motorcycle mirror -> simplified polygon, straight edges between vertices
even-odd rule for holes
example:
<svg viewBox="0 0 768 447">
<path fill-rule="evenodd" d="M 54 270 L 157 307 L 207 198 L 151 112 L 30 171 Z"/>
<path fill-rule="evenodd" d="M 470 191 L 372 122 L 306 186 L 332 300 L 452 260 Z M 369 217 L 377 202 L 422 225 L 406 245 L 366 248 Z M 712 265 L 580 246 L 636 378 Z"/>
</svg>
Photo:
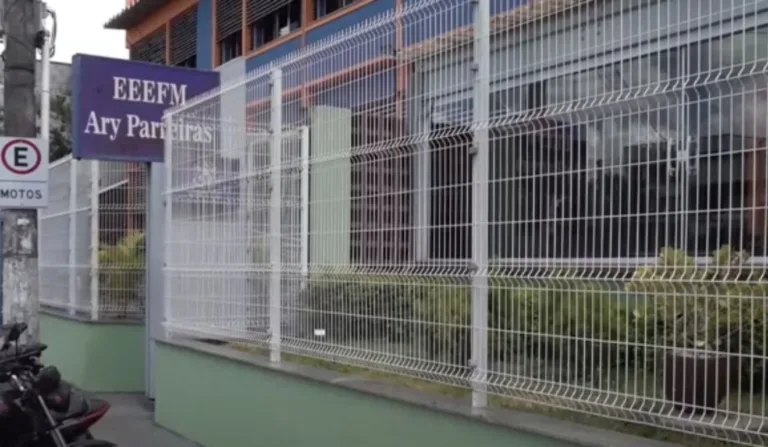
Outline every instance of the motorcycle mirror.
<svg viewBox="0 0 768 447">
<path fill-rule="evenodd" d="M 22 333 L 26 331 L 27 327 L 26 323 L 17 323 L 13 325 L 8 333 L 6 340 L 8 342 L 17 342 L 20 337 Z"/>
<path fill-rule="evenodd" d="M 37 382 L 38 389 L 41 394 L 46 395 L 55 391 L 61 386 L 61 375 L 59 371 L 55 366 L 49 365 L 41 370 L 38 375 Z"/>
</svg>

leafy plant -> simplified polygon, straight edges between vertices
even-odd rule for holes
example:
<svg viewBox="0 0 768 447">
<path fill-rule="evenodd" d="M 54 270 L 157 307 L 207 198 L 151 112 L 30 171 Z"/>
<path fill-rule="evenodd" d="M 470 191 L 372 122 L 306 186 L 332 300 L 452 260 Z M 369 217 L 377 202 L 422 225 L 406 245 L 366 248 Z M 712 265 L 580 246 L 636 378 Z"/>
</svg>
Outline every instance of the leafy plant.
<svg viewBox="0 0 768 447">
<path fill-rule="evenodd" d="M 324 329 L 329 340 L 335 341 L 395 338 L 410 335 L 411 331 L 405 328 L 411 324 L 414 303 L 418 300 L 413 295 L 418 291 L 401 278 L 351 275 L 327 274 L 312 278 L 301 294 L 300 301 L 302 306 L 303 326 L 310 331 L 317 329 Z"/>
<path fill-rule="evenodd" d="M 451 372 L 455 375 L 468 372 L 471 352 L 471 315 L 472 303 L 471 288 L 465 283 L 459 283 L 443 278 L 421 278 L 420 284 L 416 286 L 416 291 L 418 311 L 418 319 L 421 323 L 421 339 L 425 349 L 430 358 L 459 369 Z"/>
<path fill-rule="evenodd" d="M 67 155 L 72 152 L 72 132 L 71 125 L 72 121 L 71 98 L 71 92 L 68 91 L 63 94 L 54 96 L 51 100 L 50 105 L 51 118 L 50 139 L 50 161 L 54 161 Z"/>
<path fill-rule="evenodd" d="M 654 319 L 660 337 L 658 341 L 666 346 L 693 349 L 703 352 L 717 352 L 739 355 L 742 387 L 762 389 L 765 382 L 766 360 L 765 334 L 768 285 L 762 281 L 766 272 L 749 264 L 749 254 L 726 245 L 713 252 L 711 265 L 697 265 L 693 258 L 678 250 L 663 249 L 656 265 L 638 269 L 627 287 L 628 290 L 644 293 L 656 310 L 647 317 Z"/>
<path fill-rule="evenodd" d="M 100 296 L 102 305 L 119 313 L 122 308 L 127 312 L 131 309 L 136 309 L 142 305 L 144 298 L 145 236 L 143 232 L 134 232 L 126 235 L 115 245 L 102 248 L 99 253 L 99 266 Z"/>
</svg>

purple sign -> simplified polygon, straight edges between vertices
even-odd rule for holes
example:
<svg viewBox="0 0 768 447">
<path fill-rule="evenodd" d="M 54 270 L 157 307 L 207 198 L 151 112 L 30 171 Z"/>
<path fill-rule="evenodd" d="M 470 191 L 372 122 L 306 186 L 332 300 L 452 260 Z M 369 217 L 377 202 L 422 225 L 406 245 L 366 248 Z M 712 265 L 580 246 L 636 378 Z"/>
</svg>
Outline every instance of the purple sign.
<svg viewBox="0 0 768 447">
<path fill-rule="evenodd" d="M 218 72 L 171 67 L 141 62 L 77 54 L 73 58 L 72 68 L 73 84 L 72 101 L 73 119 L 73 154 L 75 158 L 139 162 L 163 162 L 165 129 L 162 119 L 164 110 L 182 103 L 219 85 L 220 79 Z M 214 125 L 190 124 L 172 130 L 175 138 L 193 143 L 212 143 L 214 136 Z"/>
</svg>

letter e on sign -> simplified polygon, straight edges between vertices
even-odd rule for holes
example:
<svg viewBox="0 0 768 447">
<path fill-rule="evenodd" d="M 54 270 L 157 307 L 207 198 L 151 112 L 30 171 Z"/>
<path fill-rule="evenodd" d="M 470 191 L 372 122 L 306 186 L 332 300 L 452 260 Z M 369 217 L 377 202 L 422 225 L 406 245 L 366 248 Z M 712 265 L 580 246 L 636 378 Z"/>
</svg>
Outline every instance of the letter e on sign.
<svg viewBox="0 0 768 447">
<path fill-rule="evenodd" d="M 47 206 L 48 196 L 48 152 L 49 148 L 48 141 L 34 138 L 4 137 L 0 139 L 0 208 L 42 208 Z"/>
<path fill-rule="evenodd" d="M 42 156 L 39 148 L 33 142 L 23 139 L 18 139 L 7 142 L 2 149 L 1 155 L 4 168 L 13 173 L 19 175 L 27 175 L 32 173 L 41 166 Z"/>
<path fill-rule="evenodd" d="M 0 162 L 2 165 L 2 173 L 0 180 L 27 181 L 47 181 L 48 159 L 48 146 L 38 139 L 24 138 L 3 138 L 0 153 Z"/>
</svg>

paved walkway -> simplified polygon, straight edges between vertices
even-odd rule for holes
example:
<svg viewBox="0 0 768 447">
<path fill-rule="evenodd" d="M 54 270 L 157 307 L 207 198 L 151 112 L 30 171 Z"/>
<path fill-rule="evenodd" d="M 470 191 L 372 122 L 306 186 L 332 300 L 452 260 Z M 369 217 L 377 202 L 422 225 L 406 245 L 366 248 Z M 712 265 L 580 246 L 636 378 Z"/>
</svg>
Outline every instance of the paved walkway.
<svg viewBox="0 0 768 447">
<path fill-rule="evenodd" d="M 199 446 L 155 425 L 152 418 L 152 407 L 142 395 L 122 394 L 110 394 L 101 396 L 109 401 L 112 406 L 105 418 L 94 426 L 93 432 L 96 437 L 111 441 L 121 447 L 197 447 Z"/>
</svg>

